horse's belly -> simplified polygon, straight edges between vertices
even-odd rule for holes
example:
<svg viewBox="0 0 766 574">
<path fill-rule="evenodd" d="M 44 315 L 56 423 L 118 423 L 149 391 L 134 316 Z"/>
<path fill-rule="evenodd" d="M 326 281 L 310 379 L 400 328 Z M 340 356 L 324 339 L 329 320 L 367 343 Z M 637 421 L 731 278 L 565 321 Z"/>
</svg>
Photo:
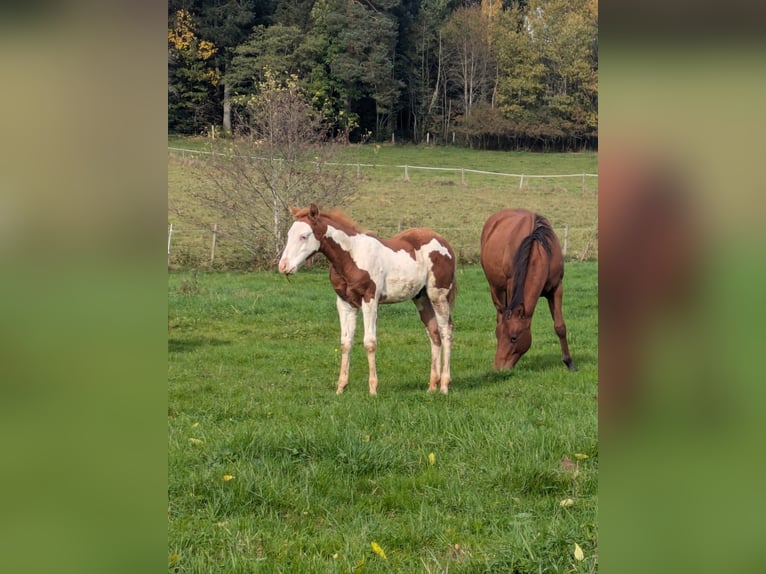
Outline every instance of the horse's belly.
<svg viewBox="0 0 766 574">
<path fill-rule="evenodd" d="M 424 287 L 424 281 L 417 279 L 393 278 L 387 278 L 384 284 L 384 288 L 381 292 L 380 303 L 393 303 L 405 301 L 413 299 Z"/>
</svg>

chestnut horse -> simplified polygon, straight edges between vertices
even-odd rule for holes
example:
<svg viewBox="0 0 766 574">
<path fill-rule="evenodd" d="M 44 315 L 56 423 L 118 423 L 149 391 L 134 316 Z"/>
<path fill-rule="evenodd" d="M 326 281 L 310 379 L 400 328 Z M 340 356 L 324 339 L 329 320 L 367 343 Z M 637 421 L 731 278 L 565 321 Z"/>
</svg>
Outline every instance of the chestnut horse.
<svg viewBox="0 0 766 574">
<path fill-rule="evenodd" d="M 555 329 L 560 341 L 563 361 L 571 372 L 577 370 L 570 356 L 566 336 L 566 328 L 562 313 L 562 304 L 564 265 L 560 244 L 548 220 L 542 216 L 523 209 L 505 209 L 490 216 L 482 229 L 480 261 L 490 287 L 492 300 L 497 310 L 496 327 L 497 349 L 494 364 L 494 369 L 511 369 L 532 344 L 531 322 L 537 301 L 542 295 L 547 298 Z"/>
<path fill-rule="evenodd" d="M 435 391 L 438 383 L 441 392 L 447 395 L 450 382 L 450 358 L 453 330 L 451 312 L 456 297 L 455 256 L 450 245 L 439 234 L 427 229 L 409 229 L 386 241 L 365 232 L 339 211 L 321 212 L 314 203 L 309 208 L 299 209 L 291 208 L 295 221 L 288 232 L 287 243 L 279 262 L 279 271 L 286 275 L 295 273 L 308 257 L 318 252 L 323 253 L 331 263 L 330 280 L 337 295 L 336 304 L 340 321 L 341 364 L 337 387 L 338 395 L 344 391 L 349 379 L 350 354 L 356 327 L 357 311 L 362 308 L 364 324 L 364 347 L 367 352 L 369 371 L 369 394 L 376 395 L 378 380 L 375 358 L 377 343 L 376 329 L 379 304 L 413 300 L 431 341 L 431 368 L 428 391 Z"/>
</svg>

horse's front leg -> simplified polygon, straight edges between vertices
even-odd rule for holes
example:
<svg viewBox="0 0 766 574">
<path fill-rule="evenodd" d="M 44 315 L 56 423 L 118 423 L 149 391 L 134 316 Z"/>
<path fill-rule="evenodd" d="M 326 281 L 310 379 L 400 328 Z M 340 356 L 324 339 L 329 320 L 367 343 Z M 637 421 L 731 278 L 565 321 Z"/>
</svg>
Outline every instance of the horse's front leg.
<svg viewBox="0 0 766 574">
<path fill-rule="evenodd" d="M 364 324 L 364 347 L 367 353 L 369 369 L 369 391 L 370 395 L 376 395 L 377 391 L 378 379 L 376 368 L 376 359 L 375 357 L 377 345 L 376 328 L 377 322 L 378 300 L 374 298 L 369 301 L 362 303 L 362 307 Z"/>
<path fill-rule="evenodd" d="M 357 309 L 339 297 L 336 298 L 336 307 L 338 311 L 340 323 L 341 366 L 336 393 L 341 394 L 345 389 L 348 384 L 349 379 L 350 357 L 356 327 L 357 313 Z"/>
</svg>

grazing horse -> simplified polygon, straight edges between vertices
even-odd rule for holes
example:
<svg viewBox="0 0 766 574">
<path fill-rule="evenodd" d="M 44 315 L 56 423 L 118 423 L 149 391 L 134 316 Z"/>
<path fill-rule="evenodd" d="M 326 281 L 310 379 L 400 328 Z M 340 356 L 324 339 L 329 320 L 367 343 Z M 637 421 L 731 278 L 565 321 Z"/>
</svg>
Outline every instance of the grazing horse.
<svg viewBox="0 0 766 574">
<path fill-rule="evenodd" d="M 376 329 L 379 304 L 413 300 L 431 341 L 431 368 L 428 391 L 435 391 L 438 383 L 442 393 L 447 394 L 450 382 L 450 358 L 453 330 L 451 311 L 456 297 L 455 256 L 450 245 L 439 234 L 427 229 L 409 229 L 386 241 L 363 231 L 343 214 L 337 211 L 321 212 L 314 203 L 308 209 L 291 208 L 295 221 L 288 232 L 287 243 L 279 262 L 279 271 L 286 275 L 295 273 L 308 257 L 318 252 L 323 253 L 330 262 L 330 280 L 337 295 L 336 304 L 340 321 L 341 365 L 337 388 L 338 395 L 343 392 L 348 383 L 350 358 L 358 310 L 362 308 L 364 324 L 364 347 L 367 353 L 369 370 L 369 393 L 375 396 L 378 382 L 375 359 L 377 343 Z"/>
<path fill-rule="evenodd" d="M 564 263 L 559 241 L 546 218 L 526 210 L 518 209 L 505 209 L 491 215 L 482 229 L 480 261 L 490 287 L 492 299 L 497 311 L 496 335 L 497 349 L 494 364 L 494 369 L 511 369 L 531 345 L 531 322 L 537 301 L 542 296 L 547 298 L 555 329 L 560 341 L 563 361 L 571 372 L 577 370 L 570 356 L 566 336 L 566 328 L 561 309 L 563 290 Z"/>
</svg>

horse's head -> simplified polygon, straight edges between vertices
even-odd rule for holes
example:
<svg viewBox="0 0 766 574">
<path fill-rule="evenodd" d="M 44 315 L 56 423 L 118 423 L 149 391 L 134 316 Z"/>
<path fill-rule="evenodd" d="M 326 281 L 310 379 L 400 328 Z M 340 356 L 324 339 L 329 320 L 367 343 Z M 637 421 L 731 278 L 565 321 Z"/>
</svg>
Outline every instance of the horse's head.
<svg viewBox="0 0 766 574">
<path fill-rule="evenodd" d="M 497 349 L 494 365 L 494 369 L 510 369 L 515 365 L 523 354 L 527 352 L 531 345 L 532 340 L 531 329 L 531 314 L 527 315 L 524 305 L 522 304 L 512 309 L 505 310 L 496 327 Z"/>
<path fill-rule="evenodd" d="M 296 220 L 289 230 L 287 236 L 287 241 L 279 262 L 279 272 L 288 275 L 296 272 L 307 258 L 319 251 L 322 234 L 320 230 L 319 211 L 318 207 L 312 203 L 308 209 L 302 209 L 290 208 Z"/>
</svg>

